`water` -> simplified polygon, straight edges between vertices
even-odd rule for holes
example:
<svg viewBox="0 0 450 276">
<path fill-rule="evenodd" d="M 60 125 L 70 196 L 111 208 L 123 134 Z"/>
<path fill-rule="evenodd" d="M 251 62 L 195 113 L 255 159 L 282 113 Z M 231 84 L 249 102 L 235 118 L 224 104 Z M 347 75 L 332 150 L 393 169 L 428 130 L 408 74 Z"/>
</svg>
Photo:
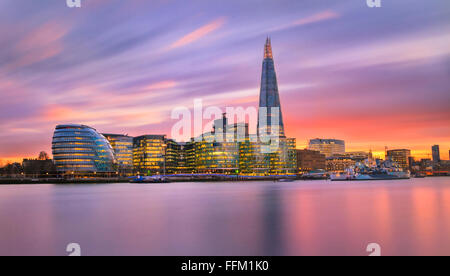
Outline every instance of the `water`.
<svg viewBox="0 0 450 276">
<path fill-rule="evenodd" d="M 82 255 L 367 255 L 366 246 L 373 241 L 381 245 L 382 255 L 450 255 L 450 178 L 426 178 L 393 181 L 358 182 L 301 181 L 292 183 L 259 182 L 219 183 L 122 184 L 74 185 L 24 185 L 0 186 L 0 255 L 66 255 L 66 246 L 73 242 L 80 243 Z"/>
</svg>

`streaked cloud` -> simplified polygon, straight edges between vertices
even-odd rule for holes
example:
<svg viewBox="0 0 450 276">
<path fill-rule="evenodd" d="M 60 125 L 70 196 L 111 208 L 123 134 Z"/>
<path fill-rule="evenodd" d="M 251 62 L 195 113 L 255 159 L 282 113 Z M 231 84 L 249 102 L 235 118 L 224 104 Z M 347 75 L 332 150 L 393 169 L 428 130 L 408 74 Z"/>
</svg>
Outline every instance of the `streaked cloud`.
<svg viewBox="0 0 450 276">
<path fill-rule="evenodd" d="M 7 1 L 0 10 L 0 158 L 33 157 L 43 150 L 51 152 L 51 137 L 56 123 L 85 123 L 105 132 L 135 135 L 156 133 L 169 134 L 173 122 L 170 118 L 171 109 L 180 105 L 191 108 L 194 99 L 202 99 L 205 105 L 215 105 L 223 109 L 228 106 L 257 106 L 264 41 L 268 34 L 272 37 L 284 118 L 288 135 L 296 137 L 300 148 L 311 138 L 325 137 L 346 139 L 349 150 L 373 150 L 381 153 L 385 147 L 409 147 L 415 152 L 422 154 L 430 151 L 431 144 L 440 144 L 443 152 L 450 148 L 449 76 L 450 71 L 449 32 L 450 24 L 448 0 L 396 0 L 381 9 L 369 9 L 363 2 L 324 0 L 319 1 L 269 0 L 253 1 L 230 0 L 219 4 L 209 0 L 187 1 L 146 1 L 94 0 L 78 11 L 47 1 L 32 2 Z"/>
<path fill-rule="evenodd" d="M 450 54 L 450 47 L 446 47 L 450 44 L 450 29 L 437 33 L 428 33 L 412 36 L 402 37 L 402 36 L 370 44 L 364 43 L 357 45 L 350 49 L 339 50 L 326 53 L 320 57 L 316 57 L 302 61 L 301 66 L 322 67 L 338 66 L 353 67 L 371 66 L 396 63 L 414 62 L 432 59 L 438 57 L 447 58 Z"/>
<path fill-rule="evenodd" d="M 203 26 L 184 36 L 172 44 L 170 46 L 171 49 L 182 47 L 192 43 L 196 41 L 217 30 L 225 24 L 226 20 L 226 18 L 222 17 L 220 18 L 215 20 Z"/>
<path fill-rule="evenodd" d="M 283 25 L 278 27 L 271 28 L 268 32 L 273 32 L 301 26 L 307 25 L 324 21 L 326 21 L 339 18 L 341 16 L 338 13 L 330 10 L 327 10 L 322 12 L 316 13 L 310 16 L 305 17 L 294 21 L 288 24 Z"/>
</svg>

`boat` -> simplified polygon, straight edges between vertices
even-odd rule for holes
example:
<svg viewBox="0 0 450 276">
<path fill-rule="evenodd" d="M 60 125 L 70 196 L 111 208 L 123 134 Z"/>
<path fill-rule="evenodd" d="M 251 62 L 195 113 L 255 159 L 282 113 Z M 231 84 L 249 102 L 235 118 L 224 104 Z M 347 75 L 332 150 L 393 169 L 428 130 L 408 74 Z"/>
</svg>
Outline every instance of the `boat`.
<svg viewBox="0 0 450 276">
<path fill-rule="evenodd" d="M 417 172 L 414 176 L 414 178 L 425 178 L 426 176 L 426 174 L 418 173 Z"/>
<path fill-rule="evenodd" d="M 354 166 L 348 168 L 342 173 L 335 173 L 330 175 L 330 181 L 356 181 L 379 180 L 388 180 L 411 179 L 411 173 L 407 170 L 405 170 L 397 165 L 393 164 L 390 162 L 386 162 L 381 166 L 369 166 L 363 163 L 358 163 Z"/>
<path fill-rule="evenodd" d="M 288 178 L 281 178 L 283 179 L 278 179 L 277 182 L 294 182 L 295 180 L 296 179 Z"/>
<path fill-rule="evenodd" d="M 170 182 L 168 178 L 164 176 L 161 176 L 157 175 L 155 176 L 141 176 L 133 177 L 130 181 L 130 183 L 140 183 L 144 184 L 149 183 L 168 183 Z"/>
<path fill-rule="evenodd" d="M 327 171 L 320 169 L 321 170 L 317 170 L 311 171 L 302 175 L 301 177 L 304 179 L 313 180 L 318 180 L 327 179 L 329 178 L 329 174 Z"/>
<path fill-rule="evenodd" d="M 378 172 L 364 173 L 352 173 L 334 174 L 330 175 L 330 181 L 357 181 L 378 180 L 390 180 L 411 179 L 410 171 L 403 172 L 405 171 L 376 171 Z"/>
</svg>

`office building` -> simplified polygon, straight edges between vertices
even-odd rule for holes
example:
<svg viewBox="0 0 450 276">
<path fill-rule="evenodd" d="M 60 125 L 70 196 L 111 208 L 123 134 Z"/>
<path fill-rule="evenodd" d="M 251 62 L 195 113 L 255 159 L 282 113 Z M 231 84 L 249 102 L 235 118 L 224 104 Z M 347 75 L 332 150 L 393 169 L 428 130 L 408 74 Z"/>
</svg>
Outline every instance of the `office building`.
<svg viewBox="0 0 450 276">
<path fill-rule="evenodd" d="M 318 151 L 326 156 L 327 158 L 332 156 L 341 154 L 341 155 L 345 154 L 345 143 L 343 140 L 329 139 L 321 139 L 317 138 L 309 141 L 308 149 L 311 150 Z"/>
<path fill-rule="evenodd" d="M 39 178 L 43 178 L 56 177 L 57 173 L 56 172 L 56 168 L 52 159 L 23 159 L 22 165 L 25 178 L 26 177 Z"/>
<path fill-rule="evenodd" d="M 113 149 L 107 139 L 102 135 L 98 133 L 95 129 L 85 125 L 72 124 L 66 125 L 58 125 L 55 130 L 52 143 L 52 150 L 56 169 L 59 174 L 70 174 L 76 176 L 89 176 L 93 174 L 104 175 L 115 173 L 115 161 Z"/>
<path fill-rule="evenodd" d="M 113 149 L 115 158 L 117 163 L 117 170 L 121 176 L 129 176 L 133 174 L 133 137 L 127 135 L 115 134 L 103 134 L 110 144 Z"/>
<path fill-rule="evenodd" d="M 339 173 L 344 172 L 348 169 L 355 166 L 358 161 L 350 157 L 346 156 L 334 156 L 326 158 L 326 165 L 327 171 Z"/>
<path fill-rule="evenodd" d="M 404 169 L 408 169 L 409 167 L 409 158 L 411 155 L 411 151 L 408 149 L 396 149 L 392 150 L 388 150 L 386 154 L 386 160 L 389 160 L 396 164 L 400 167 Z"/>
<path fill-rule="evenodd" d="M 165 166 L 165 162 L 166 146 L 166 135 L 141 135 L 143 136 L 134 137 L 133 142 L 133 163 L 134 171 L 139 175 L 155 175 L 164 174 Z"/>
<path fill-rule="evenodd" d="M 326 156 L 318 151 L 314 151 L 305 149 L 303 150 L 297 150 L 297 167 L 300 173 L 305 173 L 316 170 L 325 170 L 326 168 Z"/>
<path fill-rule="evenodd" d="M 433 146 L 432 147 L 432 154 L 433 162 L 438 163 L 441 161 L 440 154 L 440 152 L 439 145 L 435 145 Z"/>
</svg>

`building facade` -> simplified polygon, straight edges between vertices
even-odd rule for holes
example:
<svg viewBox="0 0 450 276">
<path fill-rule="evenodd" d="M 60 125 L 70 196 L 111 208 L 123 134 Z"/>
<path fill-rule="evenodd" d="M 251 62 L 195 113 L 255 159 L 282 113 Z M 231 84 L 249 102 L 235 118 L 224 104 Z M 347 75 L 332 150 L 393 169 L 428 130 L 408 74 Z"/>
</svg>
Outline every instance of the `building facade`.
<svg viewBox="0 0 450 276">
<path fill-rule="evenodd" d="M 39 178 L 43 178 L 56 177 L 57 175 L 56 168 L 52 159 L 47 159 L 43 160 L 37 159 L 23 159 L 22 165 L 25 178 L 26 177 Z"/>
<path fill-rule="evenodd" d="M 259 106 L 258 123 L 257 128 L 259 136 L 264 134 L 284 137 L 285 133 L 278 86 L 270 38 L 267 38 L 264 51 L 264 56 L 262 68 L 261 84 L 260 91 Z"/>
<path fill-rule="evenodd" d="M 411 151 L 408 149 L 396 149 L 392 150 L 388 150 L 386 154 L 386 160 L 390 160 L 395 163 L 400 167 L 404 169 L 408 169 L 409 167 L 409 158 L 411 155 Z"/>
<path fill-rule="evenodd" d="M 121 176 L 129 176 L 133 174 L 133 137 L 127 135 L 115 134 L 102 134 L 108 140 L 110 144 L 113 149 L 115 158 L 117 163 L 117 170 Z"/>
<path fill-rule="evenodd" d="M 134 171 L 139 175 L 155 175 L 164 174 L 165 165 L 166 143 L 166 135 L 142 135 L 144 136 L 134 137 L 133 142 L 133 163 Z"/>
<path fill-rule="evenodd" d="M 297 167 L 300 173 L 305 173 L 316 170 L 325 170 L 326 168 L 326 156 L 318 151 L 314 151 L 305 149 L 303 150 L 297 150 Z"/>
<path fill-rule="evenodd" d="M 433 162 L 437 163 L 441 161 L 440 154 L 440 150 L 439 145 L 435 145 L 433 146 L 432 147 L 432 154 Z"/>
<path fill-rule="evenodd" d="M 52 143 L 52 151 L 57 172 L 60 174 L 71 174 L 75 176 L 82 175 L 101 174 L 116 173 L 114 153 L 112 147 L 104 136 L 100 134 L 93 128 L 83 125 L 71 124 L 69 125 L 58 125 L 55 130 Z"/>
<path fill-rule="evenodd" d="M 332 156 L 334 157 L 330 157 L 326 158 L 326 167 L 327 171 L 332 172 L 340 173 L 342 172 L 346 172 L 346 170 L 356 165 L 357 161 L 351 158 L 352 157 L 342 156 Z"/>
<path fill-rule="evenodd" d="M 345 143 L 343 140 L 329 139 L 322 139 L 316 138 L 318 139 L 313 139 L 309 141 L 308 149 L 311 150 L 318 151 L 326 156 L 327 158 L 332 156 L 341 154 L 341 155 L 345 154 Z"/>
</svg>

